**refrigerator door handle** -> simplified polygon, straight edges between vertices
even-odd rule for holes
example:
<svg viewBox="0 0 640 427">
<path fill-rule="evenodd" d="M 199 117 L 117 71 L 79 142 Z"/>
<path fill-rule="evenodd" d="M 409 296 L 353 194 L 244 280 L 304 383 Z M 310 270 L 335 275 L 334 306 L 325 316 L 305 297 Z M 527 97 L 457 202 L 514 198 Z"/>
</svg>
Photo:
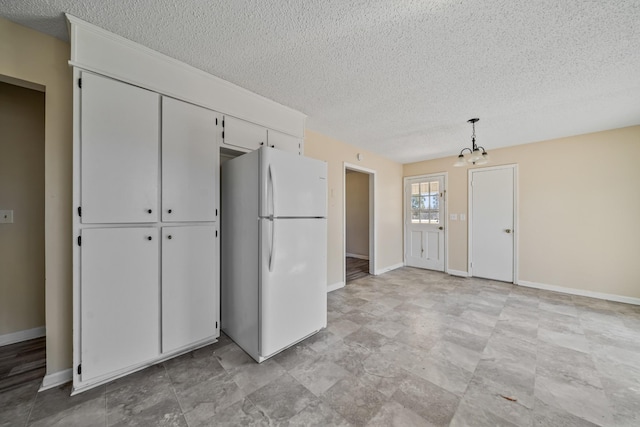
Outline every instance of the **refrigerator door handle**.
<svg viewBox="0 0 640 427">
<path fill-rule="evenodd" d="M 270 196 L 271 194 L 271 216 L 276 217 L 275 209 L 276 203 L 275 189 L 276 187 L 275 179 L 275 175 L 271 166 L 271 164 L 269 164 L 268 169 L 268 173 L 269 181 L 271 185 L 271 191 Z"/>
<path fill-rule="evenodd" d="M 275 225 L 276 221 L 272 219 L 270 220 L 271 224 L 271 243 L 270 247 L 269 264 L 269 272 L 273 272 L 273 267 L 275 255 Z"/>
<path fill-rule="evenodd" d="M 274 218 L 274 220 L 270 222 L 273 224 L 271 228 L 271 255 L 269 258 L 269 270 L 270 274 L 272 272 L 276 262 L 275 260 L 276 256 L 276 221 Z"/>
</svg>

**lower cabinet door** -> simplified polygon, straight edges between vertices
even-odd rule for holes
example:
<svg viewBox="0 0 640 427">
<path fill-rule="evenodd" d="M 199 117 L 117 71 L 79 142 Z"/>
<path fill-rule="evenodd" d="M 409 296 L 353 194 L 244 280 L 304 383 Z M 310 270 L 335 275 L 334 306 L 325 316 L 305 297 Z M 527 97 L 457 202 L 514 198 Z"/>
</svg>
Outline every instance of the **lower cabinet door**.
<svg viewBox="0 0 640 427">
<path fill-rule="evenodd" d="M 174 227 L 164 227 L 162 231 L 162 352 L 167 353 L 206 339 L 218 336 L 218 316 L 219 298 L 218 285 L 219 281 L 217 251 L 218 246 L 215 226 L 178 226 Z"/>
<path fill-rule="evenodd" d="M 158 357 L 160 353 L 159 294 L 159 229 L 140 227 L 136 228 L 107 228 L 82 230 L 80 303 L 81 307 L 81 381 L 85 382 L 107 376 Z"/>
</svg>

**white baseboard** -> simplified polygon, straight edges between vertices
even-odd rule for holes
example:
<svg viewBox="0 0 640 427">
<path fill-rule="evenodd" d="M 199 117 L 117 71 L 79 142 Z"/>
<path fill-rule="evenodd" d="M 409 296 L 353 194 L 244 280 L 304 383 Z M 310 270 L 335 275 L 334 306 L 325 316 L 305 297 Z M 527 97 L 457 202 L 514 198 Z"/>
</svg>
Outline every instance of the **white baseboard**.
<svg viewBox="0 0 640 427">
<path fill-rule="evenodd" d="M 51 374 L 47 374 L 43 379 L 39 392 L 47 390 L 64 384 L 68 382 L 72 381 L 73 376 L 73 372 L 71 368 L 65 370 L 56 372 Z"/>
<path fill-rule="evenodd" d="M 333 284 L 327 286 L 327 293 L 331 292 L 344 287 L 346 283 L 342 282 L 337 282 Z"/>
<path fill-rule="evenodd" d="M 519 279 L 517 284 L 521 286 L 558 292 L 568 294 L 618 302 L 636 305 L 640 305 L 640 298 L 630 297 L 612 294 L 596 292 L 585 290 L 545 284 L 521 280 Z"/>
<path fill-rule="evenodd" d="M 30 329 L 11 333 L 2 335 L 0 335 L 0 346 L 8 345 L 36 338 L 42 337 L 46 335 L 46 331 L 45 326 L 42 326 Z"/>
<path fill-rule="evenodd" d="M 346 253 L 346 257 L 349 257 L 358 259 L 369 260 L 369 256 L 367 255 L 363 255 L 351 253 Z"/>
<path fill-rule="evenodd" d="M 403 267 L 405 266 L 404 262 L 402 262 L 397 264 L 396 264 L 380 269 L 375 270 L 374 276 L 375 275 L 380 275 L 387 272 Z"/>
<path fill-rule="evenodd" d="M 447 272 L 449 275 L 463 277 L 469 277 L 469 275 L 467 271 L 462 271 L 449 269 Z"/>
</svg>

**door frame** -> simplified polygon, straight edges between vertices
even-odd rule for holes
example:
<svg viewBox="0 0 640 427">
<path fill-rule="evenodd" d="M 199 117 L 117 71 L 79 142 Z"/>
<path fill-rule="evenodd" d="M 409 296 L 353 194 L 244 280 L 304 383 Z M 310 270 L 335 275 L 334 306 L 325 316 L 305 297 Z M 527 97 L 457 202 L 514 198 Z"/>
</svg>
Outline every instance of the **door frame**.
<svg viewBox="0 0 640 427">
<path fill-rule="evenodd" d="M 443 250 L 444 262 L 444 273 L 448 273 L 449 268 L 448 263 L 449 258 L 448 253 L 449 244 L 448 243 L 449 236 L 448 229 L 449 222 L 448 213 L 448 198 L 447 194 L 448 188 L 448 172 L 444 171 L 444 172 L 407 176 L 403 177 L 403 186 L 402 190 L 403 196 L 403 264 L 406 265 L 407 253 L 406 249 L 407 233 L 407 195 L 406 188 L 409 180 L 418 179 L 430 179 L 428 178 L 443 176 L 443 204 L 444 246 Z"/>
<path fill-rule="evenodd" d="M 507 169 L 511 169 L 513 174 L 513 265 L 513 273 L 512 284 L 518 284 L 518 278 L 519 274 L 518 269 L 519 261 L 518 253 L 519 225 L 518 220 L 519 216 L 518 189 L 518 164 L 506 164 L 503 165 L 481 168 L 468 169 L 468 239 L 467 246 L 468 250 L 467 259 L 467 269 L 469 277 L 473 277 L 472 262 L 473 255 L 472 251 L 473 209 L 473 191 L 472 182 L 474 173 L 494 170 Z"/>
<path fill-rule="evenodd" d="M 376 233 L 375 199 L 376 177 L 376 171 L 372 169 L 349 163 L 343 161 L 343 213 L 342 217 L 343 233 L 342 257 L 343 269 L 343 284 L 346 286 L 346 200 L 346 175 L 347 169 L 366 174 L 369 176 L 369 274 L 376 275 Z"/>
</svg>

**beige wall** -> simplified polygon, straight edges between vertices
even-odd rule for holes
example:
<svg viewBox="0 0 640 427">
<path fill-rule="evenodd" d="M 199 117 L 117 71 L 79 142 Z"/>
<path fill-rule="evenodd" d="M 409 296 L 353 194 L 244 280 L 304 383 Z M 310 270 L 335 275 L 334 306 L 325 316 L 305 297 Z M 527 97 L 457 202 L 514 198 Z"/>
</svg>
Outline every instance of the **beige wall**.
<svg viewBox="0 0 640 427">
<path fill-rule="evenodd" d="M 403 262 L 402 243 L 402 165 L 382 157 L 307 129 L 305 139 L 305 155 L 328 162 L 328 183 L 329 195 L 328 218 L 328 285 L 344 282 L 344 191 L 344 163 L 350 163 L 376 172 L 374 203 L 376 245 L 375 252 L 375 269 L 379 273 L 387 269 L 396 267 Z M 361 162 L 356 159 L 357 152 L 365 156 Z"/>
<path fill-rule="evenodd" d="M 44 93 L 0 82 L 0 209 L 13 210 L 14 222 L 10 224 L 0 224 L 0 335 L 23 331 L 45 326 L 44 293 Z"/>
<path fill-rule="evenodd" d="M 519 280 L 541 284 L 630 297 L 640 298 L 640 264 L 637 259 L 640 254 L 640 170 L 637 163 L 640 158 L 640 126 L 625 128 L 493 150 L 489 149 L 491 160 L 490 166 L 505 164 L 517 164 L 519 176 L 519 247 Z M 404 165 L 404 176 L 448 171 L 448 213 L 467 213 L 467 168 L 454 168 L 450 165 L 456 160 L 452 157 Z M 449 221 L 449 269 L 467 271 L 467 222 Z M 490 141 L 484 141 L 483 145 L 490 148 Z"/>
<path fill-rule="evenodd" d="M 0 74 L 36 83 L 45 87 L 45 151 L 44 155 L 45 183 L 45 317 L 47 333 L 47 373 L 50 374 L 72 367 L 72 318 L 71 237 L 72 131 L 72 74 L 67 62 L 70 56 L 70 47 L 67 43 L 0 18 Z"/>
<path fill-rule="evenodd" d="M 369 257 L 369 175 L 364 173 L 352 171 L 348 171 L 345 177 L 346 198 L 345 202 L 346 214 L 346 253 Z"/>
</svg>

